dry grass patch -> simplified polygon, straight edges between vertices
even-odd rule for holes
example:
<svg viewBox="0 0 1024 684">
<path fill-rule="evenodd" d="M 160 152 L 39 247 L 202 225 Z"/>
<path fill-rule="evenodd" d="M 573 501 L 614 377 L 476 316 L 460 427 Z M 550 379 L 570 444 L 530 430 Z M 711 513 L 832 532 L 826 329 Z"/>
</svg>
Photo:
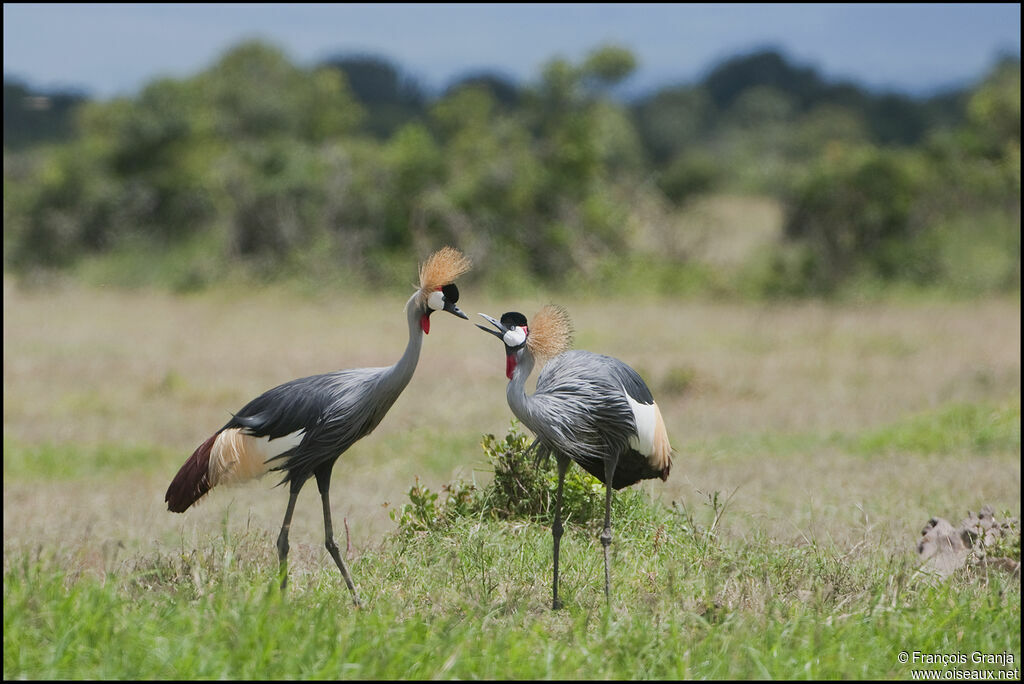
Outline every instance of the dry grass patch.
<svg viewBox="0 0 1024 684">
<path fill-rule="evenodd" d="M 898 545 L 938 511 L 1021 500 L 1018 452 L 851 455 L 827 440 L 834 433 L 852 435 L 957 401 L 1001 405 L 1020 394 L 1020 310 L 1018 301 L 857 305 L 701 303 L 654 300 L 564 301 L 577 327 L 577 347 L 618 356 L 642 371 L 653 388 L 678 386 L 685 371 L 685 388 L 657 396 L 678 456 L 668 484 L 646 485 L 655 496 L 699 506 L 706 492 L 736 492 L 733 535 L 753 526 L 789 540 L 833 538 L 852 545 L 869 538 Z M 208 503 L 181 517 L 165 512 L 162 492 L 182 461 L 229 413 L 260 392 L 289 379 L 344 367 L 388 365 L 398 359 L 406 343 L 403 293 L 298 300 L 273 291 L 213 292 L 185 298 L 158 293 L 65 288 L 25 291 L 4 279 L 4 434 L 9 445 L 66 447 L 70 459 L 98 445 L 124 446 L 138 456 L 137 466 L 106 470 L 87 480 L 4 478 L 4 547 L 61 544 L 93 548 L 112 539 L 133 547 L 192 545 L 218 528 L 226 510 L 231 524 L 276 534 L 287 496 L 272 479 L 212 494 Z M 366 548 L 392 527 L 387 508 L 401 501 L 417 475 L 432 489 L 458 475 L 471 478 L 484 461 L 478 442 L 483 433 L 505 434 L 511 415 L 505 400 L 504 360 L 486 337 L 464 320 L 438 319 L 424 345 L 417 374 L 378 430 L 341 458 L 331 487 L 338 530 L 348 517 L 356 550 Z M 294 550 L 306 545 L 313 563 L 323 562 L 320 511 L 312 488 L 300 499 L 292 536 Z M 529 298 L 481 299 L 468 290 L 459 303 L 466 312 L 534 311 L 547 302 Z M 763 435 L 781 436 L 783 446 L 763 439 Z"/>
</svg>

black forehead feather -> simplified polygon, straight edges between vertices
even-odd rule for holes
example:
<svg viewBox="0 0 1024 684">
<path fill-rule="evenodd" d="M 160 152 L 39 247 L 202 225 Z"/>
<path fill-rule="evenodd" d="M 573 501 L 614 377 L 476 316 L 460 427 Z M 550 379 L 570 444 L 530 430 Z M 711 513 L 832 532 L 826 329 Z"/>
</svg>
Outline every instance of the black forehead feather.
<svg viewBox="0 0 1024 684">
<path fill-rule="evenodd" d="M 450 283 L 441 288 L 442 293 L 446 302 L 453 304 L 457 303 L 459 297 L 459 293 L 458 289 L 454 283 Z"/>
<path fill-rule="evenodd" d="M 522 326 L 527 326 L 527 319 L 522 313 L 516 312 L 507 312 L 502 315 L 500 320 L 501 324 L 508 328 L 515 326 L 524 327 Z"/>
</svg>

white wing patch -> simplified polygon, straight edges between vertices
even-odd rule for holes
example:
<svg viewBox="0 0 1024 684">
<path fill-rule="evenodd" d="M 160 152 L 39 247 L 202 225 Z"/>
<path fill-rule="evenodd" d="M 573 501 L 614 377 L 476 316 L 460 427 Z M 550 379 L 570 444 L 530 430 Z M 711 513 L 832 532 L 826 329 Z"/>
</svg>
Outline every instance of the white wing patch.
<svg viewBox="0 0 1024 684">
<path fill-rule="evenodd" d="M 652 456 L 654 451 L 655 434 L 657 426 L 657 411 L 655 403 L 649 405 L 636 402 L 623 387 L 623 392 L 632 409 L 638 434 L 631 436 L 629 444 L 631 448 L 648 457 Z"/>
<path fill-rule="evenodd" d="M 301 443 L 304 436 L 304 428 L 272 440 L 269 436 L 261 438 L 254 438 L 257 447 L 264 456 L 264 461 L 268 460 L 283 453 L 288 450 L 297 446 Z"/>
</svg>

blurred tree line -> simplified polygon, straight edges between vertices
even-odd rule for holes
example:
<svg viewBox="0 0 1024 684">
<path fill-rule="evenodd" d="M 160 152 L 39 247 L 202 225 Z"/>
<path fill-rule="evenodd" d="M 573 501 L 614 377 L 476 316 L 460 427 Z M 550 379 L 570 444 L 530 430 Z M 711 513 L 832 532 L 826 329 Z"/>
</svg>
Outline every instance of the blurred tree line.
<svg viewBox="0 0 1024 684">
<path fill-rule="evenodd" d="M 136 96 L 96 102 L 78 95 L 35 93 L 22 83 L 4 81 L 4 263 L 15 272 L 68 268 L 97 257 L 109 259 L 125 282 L 162 280 L 179 289 L 200 288 L 236 272 L 263 279 L 297 277 L 382 284 L 407 283 L 409 261 L 447 242 L 467 251 L 490 282 L 582 286 L 604 283 L 628 263 L 645 271 L 671 273 L 693 268 L 688 253 L 666 248 L 672 232 L 686 229 L 676 218 L 695 197 L 722 192 L 773 195 L 785 209 L 784 239 L 738 274 L 740 289 L 760 295 L 828 294 L 850 283 L 936 285 L 973 293 L 1020 289 L 1020 59 L 1004 57 L 975 87 L 927 98 L 870 93 L 851 83 L 833 83 L 769 50 L 723 61 L 697 84 L 666 87 L 627 104 L 612 95 L 637 67 L 633 54 L 614 45 L 597 48 L 579 63 L 554 58 L 526 85 L 489 72 L 471 73 L 434 97 L 384 58 L 339 55 L 311 68 L 298 66 L 273 45 L 247 41 L 192 78 L 154 80 Z M 681 279 L 666 276 L 657 287 L 672 293 Z"/>
</svg>

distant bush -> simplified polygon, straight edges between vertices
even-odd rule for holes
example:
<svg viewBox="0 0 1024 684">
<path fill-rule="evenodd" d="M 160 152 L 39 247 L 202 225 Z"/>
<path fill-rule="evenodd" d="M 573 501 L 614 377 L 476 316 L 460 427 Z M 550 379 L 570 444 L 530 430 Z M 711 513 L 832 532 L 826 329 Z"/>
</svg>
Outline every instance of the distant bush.
<svg viewBox="0 0 1024 684">
<path fill-rule="evenodd" d="M 687 365 L 671 367 L 661 381 L 659 387 L 660 392 L 668 395 L 681 396 L 692 391 L 697 381 L 698 373 L 694 367 Z"/>
<path fill-rule="evenodd" d="M 228 50 L 212 66 L 186 79 L 155 79 L 133 97 L 77 102 L 60 114 L 64 133 L 51 126 L 47 145 L 7 146 L 7 124 L 30 127 L 27 90 L 12 83 L 5 101 L 4 261 L 16 273 L 57 268 L 102 278 L 104 284 L 154 284 L 188 292 L 229 278 L 298 280 L 313 289 L 341 282 L 377 287 L 404 282 L 408 262 L 445 243 L 458 245 L 474 259 L 474 276 L 492 287 L 626 291 L 679 295 L 805 296 L 906 283 L 978 294 L 1019 288 L 1020 150 L 1019 59 L 1005 59 L 973 90 L 922 101 L 867 93 L 850 84 L 826 84 L 813 69 L 793 66 L 779 53 L 761 52 L 727 61 L 696 85 L 668 87 L 627 107 L 611 94 L 637 67 L 632 53 L 618 46 L 599 47 L 577 62 L 557 58 L 545 63 L 534 82 L 514 87 L 494 77 L 469 78 L 432 100 L 388 61 L 370 57 L 339 58 L 313 68 L 300 67 L 272 45 L 250 40 Z M 717 237 L 690 230 L 691 199 L 719 192 L 771 195 L 787 203 L 786 244 L 758 251 L 734 273 L 702 261 L 696 243 Z"/>
<path fill-rule="evenodd" d="M 659 188 L 669 200 L 676 204 L 682 204 L 694 197 L 707 194 L 720 183 L 722 171 L 716 163 L 708 156 L 704 154 L 691 154 L 678 156 L 657 178 L 657 183 Z"/>
<path fill-rule="evenodd" d="M 795 189 L 784 228 L 787 238 L 807 245 L 813 257 L 811 288 L 816 291 L 831 291 L 859 268 L 866 268 L 883 278 L 898 276 L 898 269 L 909 267 L 904 248 L 917 227 L 910 220 L 913 203 L 920 188 L 919 182 L 898 154 L 870 148 L 856 151 L 839 159 L 823 162 L 813 169 Z"/>
<path fill-rule="evenodd" d="M 24 149 L 35 144 L 66 141 L 72 138 L 74 133 L 73 121 L 75 109 L 87 100 L 83 93 L 65 91 L 47 92 L 37 91 L 20 81 L 4 77 L 4 149 Z"/>
</svg>

